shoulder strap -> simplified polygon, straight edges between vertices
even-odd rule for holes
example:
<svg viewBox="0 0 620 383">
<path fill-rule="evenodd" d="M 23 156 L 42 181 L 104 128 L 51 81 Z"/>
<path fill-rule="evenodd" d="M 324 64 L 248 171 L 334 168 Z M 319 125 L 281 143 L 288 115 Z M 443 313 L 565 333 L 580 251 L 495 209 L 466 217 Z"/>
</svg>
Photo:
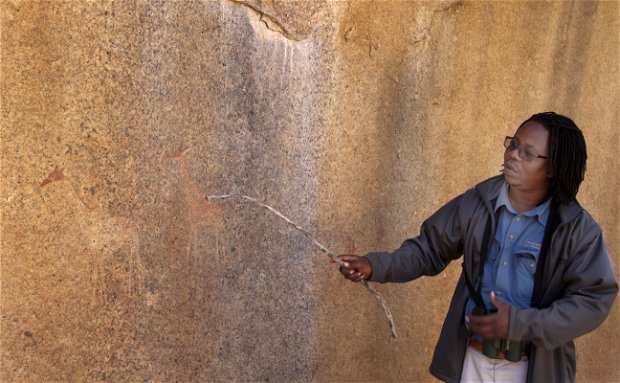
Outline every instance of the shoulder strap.
<svg viewBox="0 0 620 383">
<path fill-rule="evenodd" d="M 560 223 L 559 206 L 554 200 L 552 200 L 548 220 L 546 224 L 545 231 L 537 265 L 532 296 L 532 307 L 540 308 L 544 292 L 544 283 L 543 279 L 547 266 L 547 255 L 553 235 Z"/>
<path fill-rule="evenodd" d="M 482 299 L 480 291 L 475 289 L 467 273 L 465 266 L 465 262 L 463 262 L 462 265 L 465 282 L 471 298 L 472 298 L 475 303 L 477 307 L 480 307 L 484 308 L 485 306 L 484 302 Z"/>
<path fill-rule="evenodd" d="M 487 254 L 490 248 L 490 242 L 493 216 L 491 214 L 486 223 L 481 246 L 481 253 L 479 263 L 478 281 L 481 280 L 484 268 L 484 264 L 486 261 Z M 465 282 L 469 292 L 470 296 L 477 306 L 485 310 L 486 312 L 486 306 L 482 298 L 481 289 L 481 283 L 478 283 L 478 288 L 476 289 L 466 270 L 465 261 L 463 261 L 462 265 Z M 497 216 L 495 218 L 497 221 Z"/>
</svg>

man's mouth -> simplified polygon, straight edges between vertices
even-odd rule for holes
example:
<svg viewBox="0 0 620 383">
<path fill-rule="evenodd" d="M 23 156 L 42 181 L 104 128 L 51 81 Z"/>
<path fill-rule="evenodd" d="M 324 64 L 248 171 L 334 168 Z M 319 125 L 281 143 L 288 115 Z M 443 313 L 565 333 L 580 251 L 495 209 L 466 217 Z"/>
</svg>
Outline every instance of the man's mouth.
<svg viewBox="0 0 620 383">
<path fill-rule="evenodd" d="M 504 167 L 504 171 L 508 170 L 512 172 L 516 172 L 514 168 L 508 163 L 505 162 L 503 165 Z"/>
</svg>

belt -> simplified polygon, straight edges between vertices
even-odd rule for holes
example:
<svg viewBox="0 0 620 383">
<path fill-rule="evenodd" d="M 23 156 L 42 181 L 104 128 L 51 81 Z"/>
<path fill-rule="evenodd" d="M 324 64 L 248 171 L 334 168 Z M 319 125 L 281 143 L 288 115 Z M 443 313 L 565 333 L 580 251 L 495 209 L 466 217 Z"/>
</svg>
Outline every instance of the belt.
<svg viewBox="0 0 620 383">
<path fill-rule="evenodd" d="M 473 348 L 481 353 L 483 353 L 483 345 L 481 342 L 474 338 L 470 338 L 468 342 L 469 347 Z M 497 356 L 492 358 L 493 359 L 499 359 L 504 360 L 505 358 L 504 351 L 500 350 L 499 350 Z M 523 357 L 527 357 L 528 353 L 526 349 L 524 348 L 521 353 L 522 358 Z"/>
</svg>

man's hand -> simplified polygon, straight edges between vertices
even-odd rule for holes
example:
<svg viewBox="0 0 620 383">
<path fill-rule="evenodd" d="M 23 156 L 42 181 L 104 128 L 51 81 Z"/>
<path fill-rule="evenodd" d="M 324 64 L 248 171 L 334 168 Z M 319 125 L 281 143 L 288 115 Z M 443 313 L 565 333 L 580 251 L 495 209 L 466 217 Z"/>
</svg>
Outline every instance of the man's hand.
<svg viewBox="0 0 620 383">
<path fill-rule="evenodd" d="M 355 255 L 340 255 L 338 258 L 344 261 L 344 265 L 340 266 L 339 271 L 343 274 L 345 278 L 350 280 L 354 282 L 359 282 L 364 279 L 368 279 L 372 273 L 372 267 L 370 263 L 366 258 Z"/>
<path fill-rule="evenodd" d="M 495 298 L 494 292 L 491 292 L 490 296 L 491 302 L 497 309 L 496 313 L 484 315 L 466 317 L 466 322 L 469 329 L 475 333 L 487 339 L 504 339 L 508 337 L 510 311 L 511 305 Z"/>
</svg>

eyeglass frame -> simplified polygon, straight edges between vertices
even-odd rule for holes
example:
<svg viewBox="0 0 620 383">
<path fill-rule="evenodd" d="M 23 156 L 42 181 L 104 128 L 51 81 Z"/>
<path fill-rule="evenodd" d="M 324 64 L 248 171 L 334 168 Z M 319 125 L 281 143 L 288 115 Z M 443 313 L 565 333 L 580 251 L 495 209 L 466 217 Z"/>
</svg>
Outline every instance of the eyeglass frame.
<svg viewBox="0 0 620 383">
<path fill-rule="evenodd" d="M 548 159 L 548 156 L 543 156 L 532 151 L 526 148 L 520 144 L 518 138 L 510 136 L 506 136 L 504 142 L 504 147 L 509 150 L 517 150 L 520 157 L 529 162 L 537 158 Z M 513 146 L 512 142 L 516 142 L 516 146 Z"/>
</svg>

